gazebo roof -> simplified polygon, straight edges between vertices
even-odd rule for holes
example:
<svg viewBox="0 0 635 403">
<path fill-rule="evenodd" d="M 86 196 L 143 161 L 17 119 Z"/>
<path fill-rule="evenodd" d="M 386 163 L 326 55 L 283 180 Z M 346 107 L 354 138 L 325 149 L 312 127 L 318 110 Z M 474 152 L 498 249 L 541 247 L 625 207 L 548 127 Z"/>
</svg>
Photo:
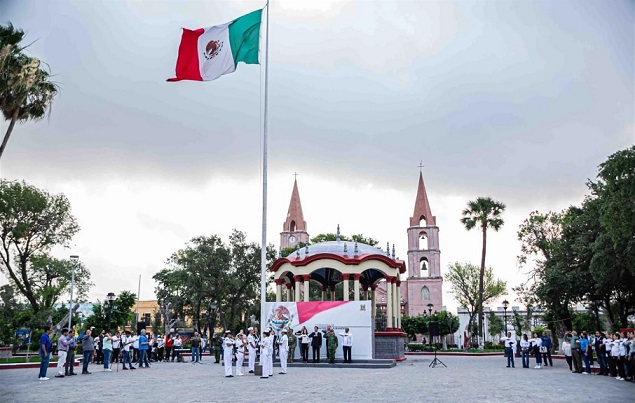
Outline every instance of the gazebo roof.
<svg viewBox="0 0 635 403">
<path fill-rule="evenodd" d="M 310 245 L 292 253 L 286 257 L 279 258 L 270 266 L 269 270 L 276 272 L 283 264 L 288 263 L 294 266 L 305 266 L 317 260 L 324 259 L 332 259 L 348 265 L 356 265 L 369 260 L 377 260 L 383 262 L 389 267 L 398 268 L 400 273 L 406 272 L 405 262 L 394 258 L 390 257 L 387 252 L 381 249 L 367 244 L 361 243 L 338 241 L 328 241 Z"/>
</svg>

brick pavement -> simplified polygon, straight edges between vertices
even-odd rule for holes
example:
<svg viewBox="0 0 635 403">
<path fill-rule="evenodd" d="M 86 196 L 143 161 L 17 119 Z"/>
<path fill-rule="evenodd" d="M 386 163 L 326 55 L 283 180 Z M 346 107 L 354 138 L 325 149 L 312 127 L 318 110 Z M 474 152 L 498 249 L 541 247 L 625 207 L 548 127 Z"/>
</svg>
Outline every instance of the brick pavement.
<svg viewBox="0 0 635 403">
<path fill-rule="evenodd" d="M 606 377 L 570 374 L 565 362 L 555 362 L 556 367 L 539 369 L 505 368 L 505 357 L 439 357 L 448 367 L 429 368 L 432 357 L 411 357 L 391 369 L 364 369 L 290 368 L 287 375 L 278 375 L 279 368 L 274 368 L 275 377 L 265 380 L 248 374 L 243 377 L 225 378 L 221 364 L 214 364 L 209 360 L 203 364 L 179 363 L 156 363 L 149 369 L 103 373 L 98 365 L 90 365 L 91 375 L 79 375 L 62 379 L 54 378 L 52 368 L 48 373 L 51 380 L 42 382 L 37 380 L 38 369 L 25 369 L 0 371 L 0 402 L 62 401 L 67 402 L 111 402 L 124 400 L 133 401 L 156 401 L 168 399 L 180 402 L 217 402 L 231 400 L 246 402 L 276 401 L 331 402 L 375 401 L 428 402 L 578 402 L 591 399 L 614 402 L 635 401 L 635 383 L 620 381 Z"/>
</svg>

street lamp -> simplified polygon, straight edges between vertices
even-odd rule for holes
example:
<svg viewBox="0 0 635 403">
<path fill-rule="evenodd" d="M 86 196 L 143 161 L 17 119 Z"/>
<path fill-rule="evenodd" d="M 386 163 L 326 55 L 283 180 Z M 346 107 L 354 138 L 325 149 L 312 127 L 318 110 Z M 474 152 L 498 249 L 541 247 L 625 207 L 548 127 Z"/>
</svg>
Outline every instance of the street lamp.
<svg viewBox="0 0 635 403">
<path fill-rule="evenodd" d="M 432 318 L 431 315 L 434 306 L 432 303 L 428 303 L 427 306 L 429 314 L 429 323 L 428 321 L 429 329 L 429 343 L 430 351 L 432 351 L 432 338 L 430 326 Z"/>
<path fill-rule="evenodd" d="M 70 257 L 72 273 L 71 284 L 70 296 L 69 305 L 69 324 L 68 326 L 69 332 L 72 328 L 72 305 L 73 301 L 74 281 L 75 271 L 76 265 L 79 259 L 79 255 L 71 255 Z"/>
<path fill-rule="evenodd" d="M 108 330 L 111 331 L 112 325 L 111 323 L 112 315 L 113 304 L 116 298 L 115 294 L 113 292 L 109 292 L 106 297 L 106 301 L 108 308 L 107 314 Z"/>
<path fill-rule="evenodd" d="M 505 336 L 507 336 L 507 321 L 506 312 L 508 308 L 509 304 L 510 303 L 506 300 L 504 300 L 502 304 L 503 304 L 504 311 L 504 315 L 505 331 L 504 330 Z"/>
<path fill-rule="evenodd" d="M 209 315 L 208 319 L 210 331 L 210 339 L 214 337 L 215 325 L 217 314 L 217 309 L 218 305 L 217 301 L 212 301 L 209 306 Z"/>
</svg>

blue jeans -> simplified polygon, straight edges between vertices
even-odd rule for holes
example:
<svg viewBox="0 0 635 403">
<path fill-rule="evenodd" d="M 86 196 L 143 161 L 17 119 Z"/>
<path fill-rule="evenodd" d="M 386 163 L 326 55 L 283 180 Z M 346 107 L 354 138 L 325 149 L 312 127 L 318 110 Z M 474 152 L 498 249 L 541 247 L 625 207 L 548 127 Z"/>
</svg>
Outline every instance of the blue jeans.
<svg viewBox="0 0 635 403">
<path fill-rule="evenodd" d="M 104 364 L 104 369 L 108 369 L 110 364 L 110 356 L 112 352 L 112 350 L 104 349 L 103 352 L 104 359 L 103 366 Z"/>
<path fill-rule="evenodd" d="M 139 364 L 138 364 L 140 368 L 143 367 L 144 362 L 147 369 L 149 366 L 147 355 L 147 350 L 141 350 L 140 348 L 139 353 Z"/>
<path fill-rule="evenodd" d="M 40 364 L 39 378 L 43 378 L 46 377 L 50 359 L 50 352 L 47 353 L 49 354 L 45 357 L 40 356 L 41 361 Z"/>
<path fill-rule="evenodd" d="M 198 362 L 200 359 L 200 349 L 197 347 L 192 347 L 192 361 L 194 362 Z"/>
<path fill-rule="evenodd" d="M 129 351 L 125 350 L 123 352 L 123 361 L 122 359 L 123 368 L 126 368 L 126 363 L 128 363 L 129 367 L 132 368 L 132 364 L 130 355 Z"/>
<path fill-rule="evenodd" d="M 530 363 L 529 356 L 529 352 L 526 350 L 522 350 L 521 354 L 522 358 L 522 362 L 523 368 L 529 368 L 529 361 Z"/>
<path fill-rule="evenodd" d="M 583 362 L 585 366 L 585 372 L 589 373 L 591 372 L 590 367 L 590 365 L 588 357 L 586 353 L 581 353 L 581 357 Z"/>
<path fill-rule="evenodd" d="M 515 367 L 514 362 L 514 353 L 512 348 L 508 347 L 506 347 L 505 350 L 505 352 L 507 356 L 507 366 Z"/>
<path fill-rule="evenodd" d="M 84 351 L 83 354 L 84 359 L 83 362 L 83 372 L 87 372 L 89 363 L 92 358 L 93 354 L 93 351 L 91 350 L 89 351 Z"/>
</svg>

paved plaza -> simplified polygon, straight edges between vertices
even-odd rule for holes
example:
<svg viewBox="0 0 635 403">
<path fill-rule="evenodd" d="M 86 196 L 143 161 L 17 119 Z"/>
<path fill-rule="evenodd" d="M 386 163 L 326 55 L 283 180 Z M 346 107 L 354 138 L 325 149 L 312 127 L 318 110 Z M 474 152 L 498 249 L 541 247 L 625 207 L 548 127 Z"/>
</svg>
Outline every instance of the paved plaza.
<svg viewBox="0 0 635 403">
<path fill-rule="evenodd" d="M 589 400 L 616 402 L 635 401 L 635 384 L 601 376 L 589 376 L 570 373 L 564 361 L 556 361 L 555 367 L 539 369 L 505 368 L 505 359 L 501 357 L 439 357 L 448 367 L 428 368 L 432 358 L 424 356 L 410 358 L 391 369 L 366 369 L 290 368 L 287 375 L 278 375 L 279 368 L 274 368 L 275 377 L 265 380 L 249 374 L 242 377 L 224 378 L 221 364 L 157 363 L 149 369 L 106 373 L 99 370 L 100 366 L 90 365 L 91 375 L 79 375 L 62 379 L 54 378 L 54 369 L 49 369 L 50 381 L 37 381 L 38 369 L 0 370 L 0 402 L 32 402 L 37 401 L 66 402 L 97 402 L 138 401 L 216 402 L 227 401 L 254 402 L 289 402 L 293 401 L 314 402 L 392 401 L 413 403 L 418 402 L 577 402 Z"/>
</svg>

